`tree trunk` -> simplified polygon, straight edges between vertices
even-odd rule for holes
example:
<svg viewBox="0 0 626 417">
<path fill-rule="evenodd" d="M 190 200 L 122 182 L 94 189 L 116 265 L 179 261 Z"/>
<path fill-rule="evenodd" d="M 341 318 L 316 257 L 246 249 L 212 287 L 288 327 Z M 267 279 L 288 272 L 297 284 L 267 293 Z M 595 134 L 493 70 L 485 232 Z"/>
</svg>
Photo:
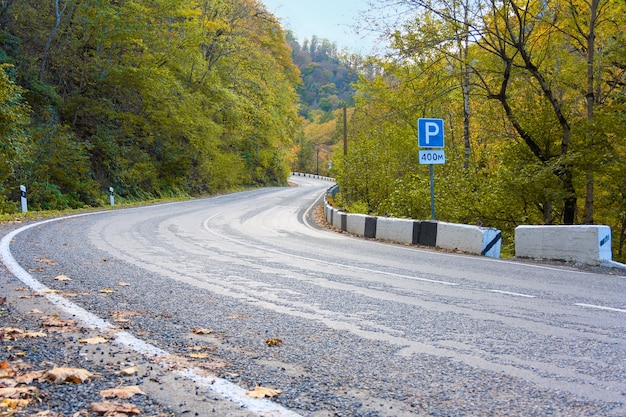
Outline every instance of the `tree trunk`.
<svg viewBox="0 0 626 417">
<path fill-rule="evenodd" d="M 592 0 L 590 4 L 589 33 L 584 34 L 587 44 L 587 91 L 586 96 L 587 120 L 590 124 L 593 119 L 595 100 L 595 82 L 594 71 L 595 49 L 595 29 L 599 4 L 600 0 Z M 586 175 L 586 189 L 585 212 L 585 223 L 590 224 L 594 224 L 594 174 L 592 170 L 589 170 Z M 589 137 L 593 132 L 588 132 Z M 589 138 L 590 142 L 593 139 Z"/>
</svg>

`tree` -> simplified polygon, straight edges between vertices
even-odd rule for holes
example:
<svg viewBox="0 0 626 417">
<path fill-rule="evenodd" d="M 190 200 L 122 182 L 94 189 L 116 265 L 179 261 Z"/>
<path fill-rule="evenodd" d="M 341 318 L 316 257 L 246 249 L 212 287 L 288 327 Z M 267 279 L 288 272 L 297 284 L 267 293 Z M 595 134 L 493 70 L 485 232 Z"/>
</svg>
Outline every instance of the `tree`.
<svg viewBox="0 0 626 417">
<path fill-rule="evenodd" d="M 18 185 L 19 170 L 26 159 L 25 154 L 28 150 L 27 135 L 26 128 L 29 121 L 28 113 L 29 109 L 22 99 L 23 89 L 17 86 L 9 74 L 13 71 L 13 67 L 4 63 L 0 67 L 0 212 L 10 209 L 7 197 Z"/>
</svg>

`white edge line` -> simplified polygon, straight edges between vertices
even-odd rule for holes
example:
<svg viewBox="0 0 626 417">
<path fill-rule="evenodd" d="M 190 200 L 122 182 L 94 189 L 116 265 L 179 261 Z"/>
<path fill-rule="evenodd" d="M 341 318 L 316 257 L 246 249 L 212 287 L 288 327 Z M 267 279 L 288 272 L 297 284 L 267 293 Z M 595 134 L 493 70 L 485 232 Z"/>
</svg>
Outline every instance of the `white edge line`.
<svg viewBox="0 0 626 417">
<path fill-rule="evenodd" d="M 86 213 L 59 218 L 50 219 L 24 226 L 9 233 L 0 240 L 0 260 L 13 275 L 35 292 L 44 297 L 53 304 L 71 315 L 88 328 L 100 331 L 111 331 L 115 328 L 112 324 L 91 313 L 57 294 L 51 293 L 49 288 L 38 281 L 18 264 L 10 251 L 10 243 L 19 233 L 36 226 L 60 220 L 83 216 L 110 213 L 109 211 Z M 244 407 L 248 411 L 263 417 L 300 417 L 300 415 L 285 408 L 267 399 L 255 399 L 246 395 L 243 388 L 227 380 L 217 377 L 204 377 L 198 374 L 196 369 L 186 369 L 182 371 L 174 371 L 182 376 L 203 386 L 207 389 L 221 395 L 231 402 Z M 168 352 L 135 337 L 126 331 L 114 332 L 115 337 L 114 342 L 120 346 L 129 348 L 138 354 L 162 357 L 172 356 Z"/>
<path fill-rule="evenodd" d="M 576 303 L 575 305 L 577 306 L 602 310 L 615 312 L 626 313 L 626 309 L 621 309 L 610 307 L 596 305 L 580 303 Z"/>
</svg>

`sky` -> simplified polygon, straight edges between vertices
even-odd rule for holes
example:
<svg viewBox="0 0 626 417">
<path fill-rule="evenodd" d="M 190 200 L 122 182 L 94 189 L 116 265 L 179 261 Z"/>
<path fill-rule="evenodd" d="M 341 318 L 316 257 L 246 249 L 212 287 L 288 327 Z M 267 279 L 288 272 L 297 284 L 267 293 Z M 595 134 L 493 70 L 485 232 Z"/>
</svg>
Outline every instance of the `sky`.
<svg viewBox="0 0 626 417">
<path fill-rule="evenodd" d="M 359 14 L 368 9 L 368 1 L 364 0 L 260 0 L 266 5 L 267 9 L 280 19 L 282 27 L 293 32 L 300 43 L 306 38 L 310 39 L 314 35 L 322 39 L 327 39 L 337 44 L 339 49 L 347 48 L 350 52 L 367 54 L 375 47 L 375 39 L 371 36 L 358 35 L 353 27 L 358 22 Z"/>
</svg>

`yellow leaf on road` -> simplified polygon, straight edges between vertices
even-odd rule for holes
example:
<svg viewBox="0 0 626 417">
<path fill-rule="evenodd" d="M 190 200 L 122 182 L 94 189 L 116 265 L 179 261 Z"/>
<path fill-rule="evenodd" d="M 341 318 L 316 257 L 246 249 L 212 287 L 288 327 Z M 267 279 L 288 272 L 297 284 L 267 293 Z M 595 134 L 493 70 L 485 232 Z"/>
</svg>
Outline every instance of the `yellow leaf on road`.
<svg viewBox="0 0 626 417">
<path fill-rule="evenodd" d="M 192 330 L 192 333 L 200 335 L 205 335 L 213 333 L 213 330 L 208 328 L 198 328 L 200 329 L 196 329 Z"/>
<path fill-rule="evenodd" d="M 113 293 L 116 292 L 112 289 L 108 288 L 103 288 L 105 289 L 99 290 L 100 293 L 111 294 L 109 293 Z"/>
<path fill-rule="evenodd" d="M 188 356 L 195 359 L 202 359 L 209 358 L 210 356 L 209 354 L 205 353 L 190 353 Z"/>
<path fill-rule="evenodd" d="M 85 339 L 79 339 L 78 341 L 79 343 L 90 344 L 99 344 L 106 343 L 109 341 L 108 340 L 100 336 L 96 336 L 98 337 L 94 337 Z"/>
<path fill-rule="evenodd" d="M 260 386 L 256 386 L 253 391 L 247 391 L 246 394 L 247 395 L 253 398 L 257 398 L 274 397 L 279 396 L 282 391 L 270 388 L 268 388 Z"/>
<path fill-rule="evenodd" d="M 282 344 L 284 342 L 280 339 L 276 338 L 271 338 L 266 340 L 266 344 L 271 347 L 272 346 L 278 346 Z"/>
<path fill-rule="evenodd" d="M 117 372 L 116 373 L 123 376 L 131 376 L 139 372 L 139 368 L 136 366 L 131 366 L 133 367 L 128 367 L 121 370 Z"/>
<path fill-rule="evenodd" d="M 71 281 L 72 279 L 65 275 L 60 275 L 54 278 L 54 279 L 58 281 Z"/>
</svg>

